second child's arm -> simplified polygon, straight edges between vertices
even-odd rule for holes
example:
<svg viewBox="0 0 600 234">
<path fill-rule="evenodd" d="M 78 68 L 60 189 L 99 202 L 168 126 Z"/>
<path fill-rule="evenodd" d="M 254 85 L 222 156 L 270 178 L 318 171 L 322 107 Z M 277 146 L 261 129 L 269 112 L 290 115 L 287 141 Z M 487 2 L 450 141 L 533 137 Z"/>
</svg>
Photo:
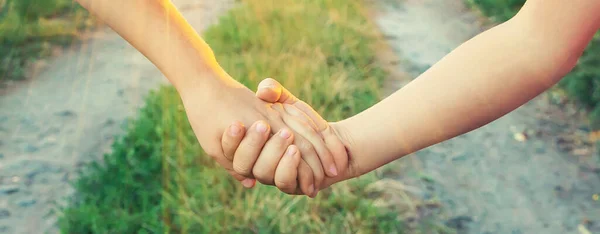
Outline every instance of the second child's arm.
<svg viewBox="0 0 600 234">
<path fill-rule="evenodd" d="M 491 29 L 471 39 L 453 51 L 408 85 L 369 109 L 353 117 L 334 124 L 333 125 L 348 148 L 359 172 L 355 176 L 366 173 L 403 156 L 470 131 L 497 119 L 532 99 L 555 84 L 573 68 L 584 49 L 600 26 L 600 0 L 529 0 L 517 16 L 505 23 Z"/>
<path fill-rule="evenodd" d="M 468 132 L 495 120 L 522 105 L 555 84 L 574 67 L 584 49 L 600 26 L 600 0 L 529 0 L 516 17 L 473 38 L 460 46 L 412 82 L 381 102 L 351 118 L 330 125 L 336 136 L 341 139 L 349 153 L 349 165 L 339 177 L 327 178 L 321 189 L 334 183 L 364 174 L 408 154 Z M 277 82 L 267 80 L 263 88 L 259 88 L 258 97 L 267 102 L 279 102 L 296 106 L 314 120 L 320 118 L 307 104 L 300 102 Z M 275 171 L 281 170 L 293 173 L 279 175 L 284 181 L 294 176 L 290 161 L 278 165 L 277 159 L 266 163 Z M 264 144 L 278 144 L 274 139 L 257 139 L 254 147 L 258 153 Z M 228 136 L 223 137 L 233 142 L 241 142 L 243 136 Z M 236 151 L 235 143 L 223 146 L 232 151 Z M 247 154 L 249 158 L 263 157 L 256 154 Z M 281 152 L 270 160 L 284 157 Z M 288 145 L 280 145 L 283 150 Z"/>
</svg>

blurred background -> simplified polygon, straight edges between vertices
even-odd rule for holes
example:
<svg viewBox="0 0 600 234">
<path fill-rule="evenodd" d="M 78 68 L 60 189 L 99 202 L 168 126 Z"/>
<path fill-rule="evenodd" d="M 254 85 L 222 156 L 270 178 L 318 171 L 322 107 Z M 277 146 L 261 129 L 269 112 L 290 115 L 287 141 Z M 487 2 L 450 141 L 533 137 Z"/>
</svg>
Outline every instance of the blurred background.
<svg viewBox="0 0 600 234">
<path fill-rule="evenodd" d="M 0 0 L 0 233 L 429 233 L 600 233 L 600 64 L 600 35 L 596 35 L 576 67 L 560 84 L 512 113 L 480 129 L 405 157 L 361 178 L 338 184 L 324 191 L 315 199 L 286 195 L 271 187 L 261 186 L 251 190 L 244 189 L 202 152 L 188 123 L 177 93 L 151 63 L 117 35 L 71 0 Z M 265 77 L 273 77 L 312 106 L 328 120 L 333 121 L 351 116 L 369 107 L 415 78 L 464 41 L 493 26 L 511 18 L 523 4 L 524 0 L 232 0 L 173 0 L 175 4 L 212 47 L 220 63 L 230 75 L 252 89 Z"/>
</svg>

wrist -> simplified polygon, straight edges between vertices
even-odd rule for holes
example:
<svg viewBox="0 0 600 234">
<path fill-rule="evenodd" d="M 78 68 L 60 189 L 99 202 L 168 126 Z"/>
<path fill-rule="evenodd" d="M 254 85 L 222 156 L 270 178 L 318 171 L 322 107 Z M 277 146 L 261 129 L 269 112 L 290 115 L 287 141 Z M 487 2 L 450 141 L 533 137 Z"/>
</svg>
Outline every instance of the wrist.
<svg viewBox="0 0 600 234">
<path fill-rule="evenodd" d="M 396 147 L 399 143 L 394 133 L 396 131 L 390 131 L 389 127 L 384 126 L 373 121 L 367 119 L 364 113 L 352 117 L 335 123 L 330 124 L 335 132 L 346 148 L 349 156 L 349 174 L 347 179 L 357 177 L 366 174 L 406 154 Z"/>
<path fill-rule="evenodd" d="M 341 142 L 344 146 L 348 155 L 348 168 L 344 176 L 343 180 L 354 178 L 366 173 L 365 171 L 361 169 L 359 162 L 362 154 L 358 148 L 356 144 L 354 134 L 351 129 L 348 125 L 346 120 L 341 120 L 343 121 L 329 123 L 330 127 Z"/>
<path fill-rule="evenodd" d="M 188 74 L 181 74 L 180 78 L 176 82 L 172 82 L 175 88 L 176 88 L 184 102 L 189 99 L 195 102 L 213 102 L 232 90 L 240 88 L 245 88 L 244 86 L 232 78 L 226 73 L 224 71 L 220 72 L 213 70 L 200 70 L 196 72 Z"/>
</svg>

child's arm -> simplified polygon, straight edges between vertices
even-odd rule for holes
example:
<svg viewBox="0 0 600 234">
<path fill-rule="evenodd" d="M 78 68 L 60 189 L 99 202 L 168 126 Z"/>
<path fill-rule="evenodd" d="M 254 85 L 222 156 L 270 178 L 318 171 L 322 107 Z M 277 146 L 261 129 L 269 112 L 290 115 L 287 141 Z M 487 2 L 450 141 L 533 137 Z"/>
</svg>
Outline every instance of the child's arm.
<svg viewBox="0 0 600 234">
<path fill-rule="evenodd" d="M 157 66 L 178 90 L 185 91 L 185 87 L 194 85 L 211 86 L 226 82 L 234 83 L 239 86 L 235 81 L 227 76 L 217 62 L 211 49 L 205 42 L 187 22 L 181 14 L 169 0 L 125 0 L 121 1 L 111 0 L 77 0 L 80 4 L 104 22 Z M 211 74 L 212 76 L 199 76 L 199 74 Z"/>
<path fill-rule="evenodd" d="M 416 151 L 470 131 L 495 120 L 525 103 L 552 86 L 573 68 L 584 49 L 600 26 L 600 0 L 529 0 L 518 15 L 509 21 L 477 36 L 460 46 L 412 82 L 386 99 L 362 113 L 333 125 L 348 148 L 359 172 L 356 176 L 369 172 L 389 162 Z"/>
<path fill-rule="evenodd" d="M 415 80 L 378 104 L 351 118 L 330 125 L 350 153 L 347 167 L 340 176 L 326 179 L 323 188 L 339 181 L 362 175 L 403 156 L 421 149 L 465 133 L 491 122 L 530 100 L 556 83 L 570 71 L 600 25 L 600 0 L 529 0 L 518 15 L 509 21 L 477 36 L 460 46 Z M 321 118 L 305 104 L 300 102 L 277 82 L 267 80 L 269 88 L 259 88 L 258 97 L 267 102 L 279 102 L 295 105 L 314 120 Z M 253 146 L 257 153 L 268 140 L 264 138 Z M 289 167 L 290 163 L 277 166 L 278 160 L 268 162 L 272 168 Z M 243 136 L 223 136 L 234 142 L 240 142 Z M 223 147 L 233 151 L 237 148 L 234 143 Z M 252 159 L 260 156 L 252 153 L 245 156 Z M 289 143 L 280 146 L 283 150 Z"/>
<path fill-rule="evenodd" d="M 80 4 L 98 17 L 149 59 L 153 64 L 157 66 L 175 87 L 181 96 L 189 120 L 203 149 L 240 181 L 246 179 L 249 173 L 234 173 L 231 160 L 222 151 L 220 139 L 223 131 L 235 120 L 249 125 L 258 120 L 262 120 L 269 124 L 275 133 L 287 125 L 275 115 L 276 111 L 255 97 L 251 91 L 229 76 L 218 64 L 211 49 L 188 23 L 169 0 L 77 0 Z M 318 185 L 326 175 L 333 176 L 337 175 L 335 164 L 330 151 L 316 133 L 306 137 L 298 135 L 293 142 L 299 145 L 304 161 L 309 164 Z"/>
</svg>

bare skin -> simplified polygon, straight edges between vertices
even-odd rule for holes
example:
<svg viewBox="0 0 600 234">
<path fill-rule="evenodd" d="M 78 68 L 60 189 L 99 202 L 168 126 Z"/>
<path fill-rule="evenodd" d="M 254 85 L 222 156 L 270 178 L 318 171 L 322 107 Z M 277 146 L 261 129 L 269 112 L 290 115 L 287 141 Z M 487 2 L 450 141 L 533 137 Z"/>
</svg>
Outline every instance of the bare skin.
<svg viewBox="0 0 600 234">
<path fill-rule="evenodd" d="M 300 134 L 287 126 L 279 112 L 272 108 L 272 104 L 266 103 L 256 98 L 251 91 L 229 76 L 218 64 L 211 49 L 188 23 L 170 1 L 162 0 L 129 0 L 125 1 L 107 0 L 77 0 L 80 4 L 98 17 L 149 59 L 153 64 L 157 66 L 178 91 L 182 99 L 192 127 L 203 149 L 231 174 L 245 186 L 251 187 L 255 184 L 251 169 L 234 163 L 232 155 L 226 155 L 221 146 L 221 134 L 232 122 L 237 121 L 248 126 L 257 121 L 256 126 L 264 136 L 287 129 L 295 135 L 290 142 L 296 144 L 302 156 L 298 173 L 300 188 L 296 192 L 315 196 L 317 187 L 321 187 L 323 179 L 327 176 L 332 177 L 338 175 L 338 168 L 343 168 L 347 161 L 347 155 L 339 138 L 332 139 L 338 142 L 326 145 L 323 139 L 311 129 Z"/>
<path fill-rule="evenodd" d="M 342 141 L 350 153 L 351 160 L 342 175 L 326 180 L 322 189 L 334 183 L 362 175 L 406 155 L 473 130 L 493 121 L 514 110 L 560 81 L 575 65 L 577 60 L 600 26 L 600 2 L 593 0 L 570 1 L 562 0 L 529 0 L 514 18 L 471 39 L 453 51 L 412 82 L 379 103 L 357 115 L 342 121 L 328 124 Z M 268 102 L 286 103 L 295 106 L 300 105 L 307 114 L 314 117 L 315 113 L 305 104 L 288 100 L 297 100 L 278 83 L 273 80 L 266 80 L 265 89 L 259 88 L 258 97 Z M 286 163 L 278 166 L 277 156 L 269 164 L 274 168 L 294 166 Z M 225 135 L 233 143 L 243 139 Z M 268 145 L 272 140 L 260 139 Z M 263 154 L 251 156 L 261 158 Z"/>
</svg>

